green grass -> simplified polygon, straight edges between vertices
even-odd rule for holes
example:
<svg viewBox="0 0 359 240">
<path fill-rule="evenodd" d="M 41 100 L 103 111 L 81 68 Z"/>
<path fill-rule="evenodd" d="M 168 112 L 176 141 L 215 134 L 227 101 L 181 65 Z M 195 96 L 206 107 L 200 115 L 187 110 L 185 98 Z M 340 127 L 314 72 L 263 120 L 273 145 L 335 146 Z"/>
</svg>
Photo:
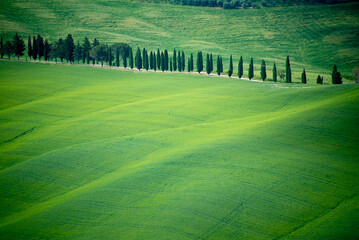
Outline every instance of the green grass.
<svg viewBox="0 0 359 240">
<path fill-rule="evenodd" d="M 56 40 L 60 37 L 65 37 L 71 32 L 76 40 L 80 40 L 87 36 L 92 39 L 95 37 L 106 43 L 126 42 L 135 48 L 140 47 L 145 47 L 150 51 L 158 48 L 172 50 L 177 48 L 185 51 L 187 56 L 200 50 L 224 56 L 224 69 L 227 70 L 229 54 L 233 54 L 235 73 L 239 58 L 243 54 L 245 65 L 245 73 L 247 73 L 250 57 L 254 57 L 255 67 L 259 71 L 261 59 L 267 60 L 269 70 L 275 61 L 279 69 L 284 70 L 285 59 L 288 54 L 291 58 L 295 79 L 300 79 L 300 74 L 304 68 L 315 76 L 312 80 L 316 79 L 317 74 L 325 75 L 327 81 L 335 62 L 342 73 L 351 74 L 353 68 L 358 66 L 359 60 L 359 3 L 353 3 L 336 5 L 302 6 L 239 10 L 228 10 L 167 4 L 131 3 L 127 1 L 109 1 L 105 0 L 95 1 L 75 0 L 63 2 L 59 1 L 37 1 L 3 0 L 0 12 L 0 31 L 7 37 L 13 36 L 13 32 L 19 32 L 27 39 L 28 34 L 41 34 L 52 41 Z"/>
<path fill-rule="evenodd" d="M 143 73 L 78 66 L 53 65 L 18 62 L 0 61 L 0 235 L 2 239 L 181 239 L 345 239 L 355 239 L 359 237 L 358 225 L 359 187 L 358 139 L 359 89 L 355 84 L 332 86 L 262 83 L 223 78 L 183 74 Z"/>
</svg>

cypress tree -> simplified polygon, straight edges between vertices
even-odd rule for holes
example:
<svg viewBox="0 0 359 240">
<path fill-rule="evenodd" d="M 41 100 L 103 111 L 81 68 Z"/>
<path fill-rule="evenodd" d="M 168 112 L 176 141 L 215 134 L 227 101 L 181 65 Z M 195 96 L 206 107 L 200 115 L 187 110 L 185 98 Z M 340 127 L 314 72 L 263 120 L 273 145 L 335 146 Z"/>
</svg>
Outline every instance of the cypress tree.
<svg viewBox="0 0 359 240">
<path fill-rule="evenodd" d="M 169 70 L 168 63 L 169 59 L 168 58 L 168 53 L 167 49 L 165 49 L 164 54 L 164 63 L 165 67 L 164 68 L 167 72 Z"/>
<path fill-rule="evenodd" d="M 233 73 L 233 66 L 232 55 L 230 55 L 230 61 L 228 73 L 228 76 L 231 77 Z"/>
<path fill-rule="evenodd" d="M 39 61 L 41 61 L 41 57 L 43 57 L 44 53 L 44 40 L 38 33 L 37 38 L 37 43 L 36 41 L 37 46 L 37 50 Z"/>
<path fill-rule="evenodd" d="M 147 72 L 149 70 L 149 68 L 148 53 L 146 49 L 145 52 L 145 65 L 146 63 L 145 68 Z"/>
<path fill-rule="evenodd" d="M 88 38 L 86 36 L 83 41 L 82 49 L 82 53 L 83 63 L 85 63 L 85 60 L 88 65 L 90 61 L 90 55 L 89 53 L 91 49 L 91 44 Z"/>
<path fill-rule="evenodd" d="M 182 59 L 181 57 L 181 53 L 179 50 L 178 55 L 178 71 L 181 72 L 182 70 L 182 61 L 181 63 Z"/>
<path fill-rule="evenodd" d="M 126 68 L 127 68 L 127 55 L 126 50 L 123 54 L 123 67 Z"/>
<path fill-rule="evenodd" d="M 62 64 L 63 62 L 64 57 L 65 59 L 65 49 L 64 42 L 62 38 L 59 38 L 57 46 L 57 54 L 61 61 Z"/>
<path fill-rule="evenodd" d="M 8 54 L 8 59 L 10 60 L 11 55 L 13 52 L 13 47 L 11 42 L 10 41 L 6 41 L 5 45 L 4 46 L 4 52 L 7 56 Z"/>
<path fill-rule="evenodd" d="M 172 73 L 173 69 L 172 62 L 172 58 L 170 58 L 170 70 Z"/>
<path fill-rule="evenodd" d="M 191 71 L 191 63 L 190 58 L 189 56 L 187 66 L 189 74 Z"/>
<path fill-rule="evenodd" d="M 190 71 L 193 72 L 194 68 L 194 64 L 193 55 L 191 52 L 190 60 L 191 64 L 190 63 L 191 67 Z"/>
<path fill-rule="evenodd" d="M 28 54 L 30 60 L 32 57 L 32 52 L 31 37 L 29 33 L 28 40 Z"/>
<path fill-rule="evenodd" d="M 160 69 L 161 63 L 161 57 L 159 49 L 157 49 L 157 68 Z"/>
<path fill-rule="evenodd" d="M 92 48 L 99 45 L 100 43 L 95 37 L 92 44 Z M 95 58 L 93 58 L 93 64 L 95 64 Z M 98 60 L 96 62 L 98 65 Z"/>
<path fill-rule="evenodd" d="M 4 54 L 4 49 L 3 38 L 1 35 L 0 44 L 0 57 L 3 58 Z"/>
<path fill-rule="evenodd" d="M 222 74 L 223 72 L 223 59 L 224 58 L 220 57 L 220 70 Z"/>
<path fill-rule="evenodd" d="M 307 79 L 305 70 L 303 67 L 303 71 L 301 76 L 301 80 L 303 84 L 306 84 L 307 83 Z"/>
<path fill-rule="evenodd" d="M 214 70 L 213 65 L 213 57 L 211 52 L 210 57 L 210 72 L 212 72 Z"/>
<path fill-rule="evenodd" d="M 177 69 L 177 60 L 176 51 L 174 48 L 173 55 L 173 70 L 176 71 Z"/>
<path fill-rule="evenodd" d="M 142 63 L 141 52 L 139 48 L 140 47 L 138 47 L 135 58 L 135 65 L 137 69 L 138 67 L 138 70 L 141 70 L 142 66 Z"/>
<path fill-rule="evenodd" d="M 151 50 L 150 55 L 149 63 L 150 65 L 150 69 L 153 69 L 153 54 Z"/>
<path fill-rule="evenodd" d="M 146 49 L 144 48 L 143 47 L 142 54 L 142 64 L 143 68 L 147 69 L 146 68 L 146 56 L 145 58 L 146 53 Z"/>
<path fill-rule="evenodd" d="M 340 72 L 337 71 L 337 68 L 335 64 L 334 65 L 332 73 L 332 84 L 342 84 L 342 77 L 340 73 Z"/>
<path fill-rule="evenodd" d="M 110 46 L 108 48 L 108 63 L 111 68 L 112 65 L 112 58 L 113 60 L 112 50 Z"/>
<path fill-rule="evenodd" d="M 292 81 L 291 70 L 289 56 L 287 56 L 286 63 L 286 81 L 287 83 L 291 83 Z"/>
<path fill-rule="evenodd" d="M 317 84 L 323 84 L 322 79 L 324 79 L 320 77 L 322 76 L 318 75 L 317 79 L 316 83 L 317 81 Z"/>
<path fill-rule="evenodd" d="M 51 48 L 51 43 L 50 45 L 47 39 L 45 39 L 44 48 L 44 57 L 45 61 L 48 61 L 49 59 Z M 81 55 L 81 52 L 80 53 Z"/>
<path fill-rule="evenodd" d="M 265 60 L 262 60 L 261 67 L 261 78 L 264 82 L 266 78 L 267 77 L 266 70 L 266 65 Z"/>
<path fill-rule="evenodd" d="M 165 53 L 161 52 L 161 69 L 163 73 L 165 70 L 165 61 L 164 54 Z"/>
<path fill-rule="evenodd" d="M 238 77 L 241 79 L 243 75 L 243 59 L 241 55 L 238 66 Z"/>
<path fill-rule="evenodd" d="M 201 51 L 200 50 L 197 54 L 197 70 L 199 74 L 202 70 L 203 72 L 203 56 Z"/>
<path fill-rule="evenodd" d="M 248 76 L 250 81 L 254 76 L 254 71 L 253 62 L 253 58 L 251 58 L 249 67 L 249 71 Z"/>
<path fill-rule="evenodd" d="M 154 71 L 156 71 L 156 67 L 157 69 L 156 64 L 156 54 L 154 51 L 153 56 L 153 61 L 154 59 L 153 63 L 153 67 Z"/>
<path fill-rule="evenodd" d="M 66 60 L 71 63 L 72 62 L 74 61 L 74 50 L 75 46 L 74 45 L 74 41 L 71 34 L 68 34 L 68 35 L 65 41 L 65 50 Z"/>
<path fill-rule="evenodd" d="M 210 62 L 209 55 L 207 52 L 206 59 L 206 71 L 208 75 L 209 75 L 211 71 L 210 68 Z"/>
<path fill-rule="evenodd" d="M 80 59 L 82 59 L 82 50 L 79 42 L 78 40 L 76 47 L 75 45 L 74 56 L 74 60 L 77 60 L 78 64 L 79 64 Z M 46 39 L 45 41 L 45 47 L 46 45 Z M 46 58 L 45 56 L 45 60 L 46 62 Z"/>
<path fill-rule="evenodd" d="M 132 70 L 133 68 L 134 65 L 133 64 L 133 52 L 131 47 L 129 50 L 129 65 Z"/>
<path fill-rule="evenodd" d="M 274 62 L 273 69 L 273 81 L 276 82 L 277 82 L 277 72 L 276 65 Z"/>
<path fill-rule="evenodd" d="M 116 48 L 115 53 L 115 61 L 116 67 L 119 67 L 120 65 L 120 53 L 119 48 Z"/>
<path fill-rule="evenodd" d="M 18 33 L 16 33 L 13 39 L 13 51 L 15 55 L 18 59 L 19 61 L 19 57 L 24 55 L 24 53 L 25 49 L 26 49 L 24 40 L 20 37 Z"/>
<path fill-rule="evenodd" d="M 35 38 L 35 36 L 33 36 L 33 44 L 32 57 L 34 61 L 36 61 L 38 53 L 36 52 L 38 51 L 37 48 L 37 42 Z"/>
<path fill-rule="evenodd" d="M 220 57 L 218 54 L 217 61 L 217 73 L 219 77 L 221 73 L 220 59 Z"/>
<path fill-rule="evenodd" d="M 183 50 L 182 52 L 182 56 L 181 54 L 182 60 L 181 59 L 182 67 L 182 71 L 185 71 L 185 64 L 186 66 L 185 61 L 185 54 Z"/>
</svg>

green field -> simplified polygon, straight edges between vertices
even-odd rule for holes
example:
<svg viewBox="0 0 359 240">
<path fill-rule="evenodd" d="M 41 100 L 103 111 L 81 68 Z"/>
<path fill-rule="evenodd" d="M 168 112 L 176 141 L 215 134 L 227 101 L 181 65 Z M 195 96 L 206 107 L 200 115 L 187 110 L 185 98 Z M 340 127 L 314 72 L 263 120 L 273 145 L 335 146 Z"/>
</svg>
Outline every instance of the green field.
<svg viewBox="0 0 359 240">
<path fill-rule="evenodd" d="M 359 3 L 331 5 L 284 7 L 238 10 L 228 10 L 167 4 L 131 3 L 127 1 L 117 1 L 101 0 L 97 1 L 77 0 L 58 1 L 50 0 L 39 1 L 35 0 L 2 0 L 2 6 L 0 10 L 0 32 L 8 38 L 13 36 L 14 32 L 19 32 L 26 39 L 29 34 L 40 34 L 54 42 L 60 37 L 66 37 L 68 33 L 73 34 L 75 40 L 81 40 L 86 36 L 91 39 L 98 38 L 104 43 L 125 42 L 130 44 L 134 49 L 146 47 L 150 51 L 167 49 L 171 52 L 175 48 L 184 50 L 187 57 L 192 52 L 201 51 L 224 55 L 224 70 L 228 70 L 228 62 L 229 54 L 233 54 L 235 61 L 234 66 L 236 71 L 239 58 L 243 54 L 245 65 L 245 74 L 247 74 L 249 61 L 253 56 L 256 70 L 259 70 L 261 59 L 266 59 L 269 71 L 275 61 L 280 70 L 284 69 L 285 59 L 288 54 L 291 58 L 294 75 L 294 81 L 298 81 L 303 68 L 314 75 L 310 80 L 315 81 L 317 74 L 323 75 L 327 81 L 335 62 L 340 72 L 351 75 L 352 69 L 359 66 Z"/>
<path fill-rule="evenodd" d="M 0 239 L 299 239 L 357 239 L 359 235 L 359 160 L 358 143 L 359 89 L 357 84 L 345 84 L 338 86 L 325 86 L 252 82 L 243 80 L 183 74 L 143 73 L 78 66 L 52 65 L 20 62 L 0 61 Z"/>
</svg>

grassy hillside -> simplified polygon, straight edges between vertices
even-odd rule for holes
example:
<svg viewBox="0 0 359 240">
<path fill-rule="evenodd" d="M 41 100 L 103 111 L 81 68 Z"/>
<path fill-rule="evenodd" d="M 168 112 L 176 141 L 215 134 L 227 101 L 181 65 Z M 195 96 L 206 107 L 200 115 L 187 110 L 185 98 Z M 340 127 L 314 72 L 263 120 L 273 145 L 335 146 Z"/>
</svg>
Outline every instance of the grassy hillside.
<svg viewBox="0 0 359 240">
<path fill-rule="evenodd" d="M 250 57 L 254 57 L 256 68 L 259 69 L 261 58 L 266 59 L 270 70 L 275 61 L 280 69 L 284 69 L 285 59 L 288 54 L 291 58 L 296 78 L 304 67 L 310 72 L 317 74 L 330 74 L 333 64 L 336 63 L 342 73 L 351 74 L 352 69 L 359 64 L 359 3 L 353 3 L 336 5 L 304 6 L 238 10 L 228 10 L 174 5 L 139 3 L 129 3 L 125 1 L 110 1 L 106 0 L 92 1 L 79 0 L 63 1 L 55 1 L 51 0 L 37 1 L 3 0 L 0 12 L 0 31 L 7 36 L 12 36 L 14 32 L 20 32 L 26 39 L 28 34 L 41 34 L 53 41 L 72 33 L 76 40 L 87 36 L 91 39 L 95 37 L 106 43 L 121 42 L 126 42 L 135 47 L 139 46 L 154 50 L 158 48 L 171 50 L 177 48 L 184 50 L 188 54 L 200 50 L 223 55 L 225 59 L 225 69 L 227 69 L 229 54 L 233 54 L 236 70 L 239 57 L 243 54 L 246 72 Z"/>
<path fill-rule="evenodd" d="M 0 236 L 4 239 L 54 238 L 61 239 L 135 239 L 222 239 L 226 238 L 247 239 L 354 239 L 359 237 L 358 225 L 359 187 L 358 139 L 359 89 L 354 83 L 337 86 L 306 86 L 295 84 L 260 83 L 224 78 L 178 74 L 140 73 L 79 66 L 70 66 L 0 61 Z"/>
</svg>

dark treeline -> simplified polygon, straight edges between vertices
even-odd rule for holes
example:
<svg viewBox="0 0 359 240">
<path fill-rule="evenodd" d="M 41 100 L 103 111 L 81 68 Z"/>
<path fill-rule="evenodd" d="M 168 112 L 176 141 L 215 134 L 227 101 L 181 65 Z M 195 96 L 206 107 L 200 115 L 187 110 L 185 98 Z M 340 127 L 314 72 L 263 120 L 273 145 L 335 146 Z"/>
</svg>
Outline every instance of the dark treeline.
<svg viewBox="0 0 359 240">
<path fill-rule="evenodd" d="M 332 4 L 344 3 L 348 2 L 352 2 L 352 0 L 163 0 L 159 2 L 167 2 L 177 4 L 188 5 L 193 6 L 214 7 L 218 7 L 226 9 L 254 8 L 275 7 L 283 6 L 304 5 Z M 153 2 L 157 2 L 159 1 L 155 1 Z M 151 2 L 151 0 L 148 1 Z"/>
<path fill-rule="evenodd" d="M 48 61 L 52 60 L 63 63 L 65 61 L 71 64 L 75 63 L 80 64 L 99 64 L 104 65 L 104 61 L 109 66 L 129 68 L 133 69 L 135 66 L 138 70 L 169 71 L 175 71 L 182 72 L 186 71 L 186 66 L 188 72 L 194 72 L 194 57 L 192 52 L 188 57 L 186 65 L 186 58 L 185 52 L 178 49 L 173 49 L 173 55 L 170 56 L 168 50 L 160 51 L 160 49 L 150 52 L 145 48 L 141 49 L 138 47 L 133 58 L 133 49 L 126 43 L 115 43 L 111 45 L 101 43 L 95 38 L 91 41 L 86 37 L 80 41 L 75 42 L 71 34 L 68 34 L 66 38 L 60 38 L 53 43 L 51 43 L 38 34 L 37 36 L 28 36 L 27 49 L 27 55 L 26 59 L 31 59 L 35 61 Z M 25 55 L 26 46 L 24 40 L 16 33 L 13 38 L 4 43 L 2 36 L 0 40 L 0 54 L 2 59 L 5 55 L 10 59 L 14 54 L 18 59 Z M 196 55 L 196 71 L 200 73 L 205 70 L 208 75 L 215 71 L 219 76 L 224 72 L 222 56 L 217 55 L 216 70 L 214 68 L 214 61 L 212 53 L 207 53 L 204 61 L 202 51 L 198 51 Z M 273 64 L 272 73 L 272 80 L 277 83 L 278 75 L 282 82 L 285 77 L 285 82 L 292 83 L 292 76 L 290 60 L 288 55 L 285 63 L 285 71 L 277 71 L 276 63 Z M 332 73 L 332 84 L 342 84 L 342 78 L 335 64 Z M 267 69 L 265 60 L 261 60 L 260 79 L 264 81 L 267 79 Z M 253 58 L 249 60 L 248 77 L 249 81 L 254 78 L 254 67 Z M 238 68 L 237 77 L 242 78 L 244 74 L 243 63 L 243 57 L 241 56 L 238 62 Z M 232 55 L 230 55 L 227 74 L 230 78 L 234 72 Z M 307 80 L 305 68 L 300 79 L 302 83 L 306 84 Z M 318 76 L 317 83 L 323 85 L 323 77 Z"/>
</svg>

